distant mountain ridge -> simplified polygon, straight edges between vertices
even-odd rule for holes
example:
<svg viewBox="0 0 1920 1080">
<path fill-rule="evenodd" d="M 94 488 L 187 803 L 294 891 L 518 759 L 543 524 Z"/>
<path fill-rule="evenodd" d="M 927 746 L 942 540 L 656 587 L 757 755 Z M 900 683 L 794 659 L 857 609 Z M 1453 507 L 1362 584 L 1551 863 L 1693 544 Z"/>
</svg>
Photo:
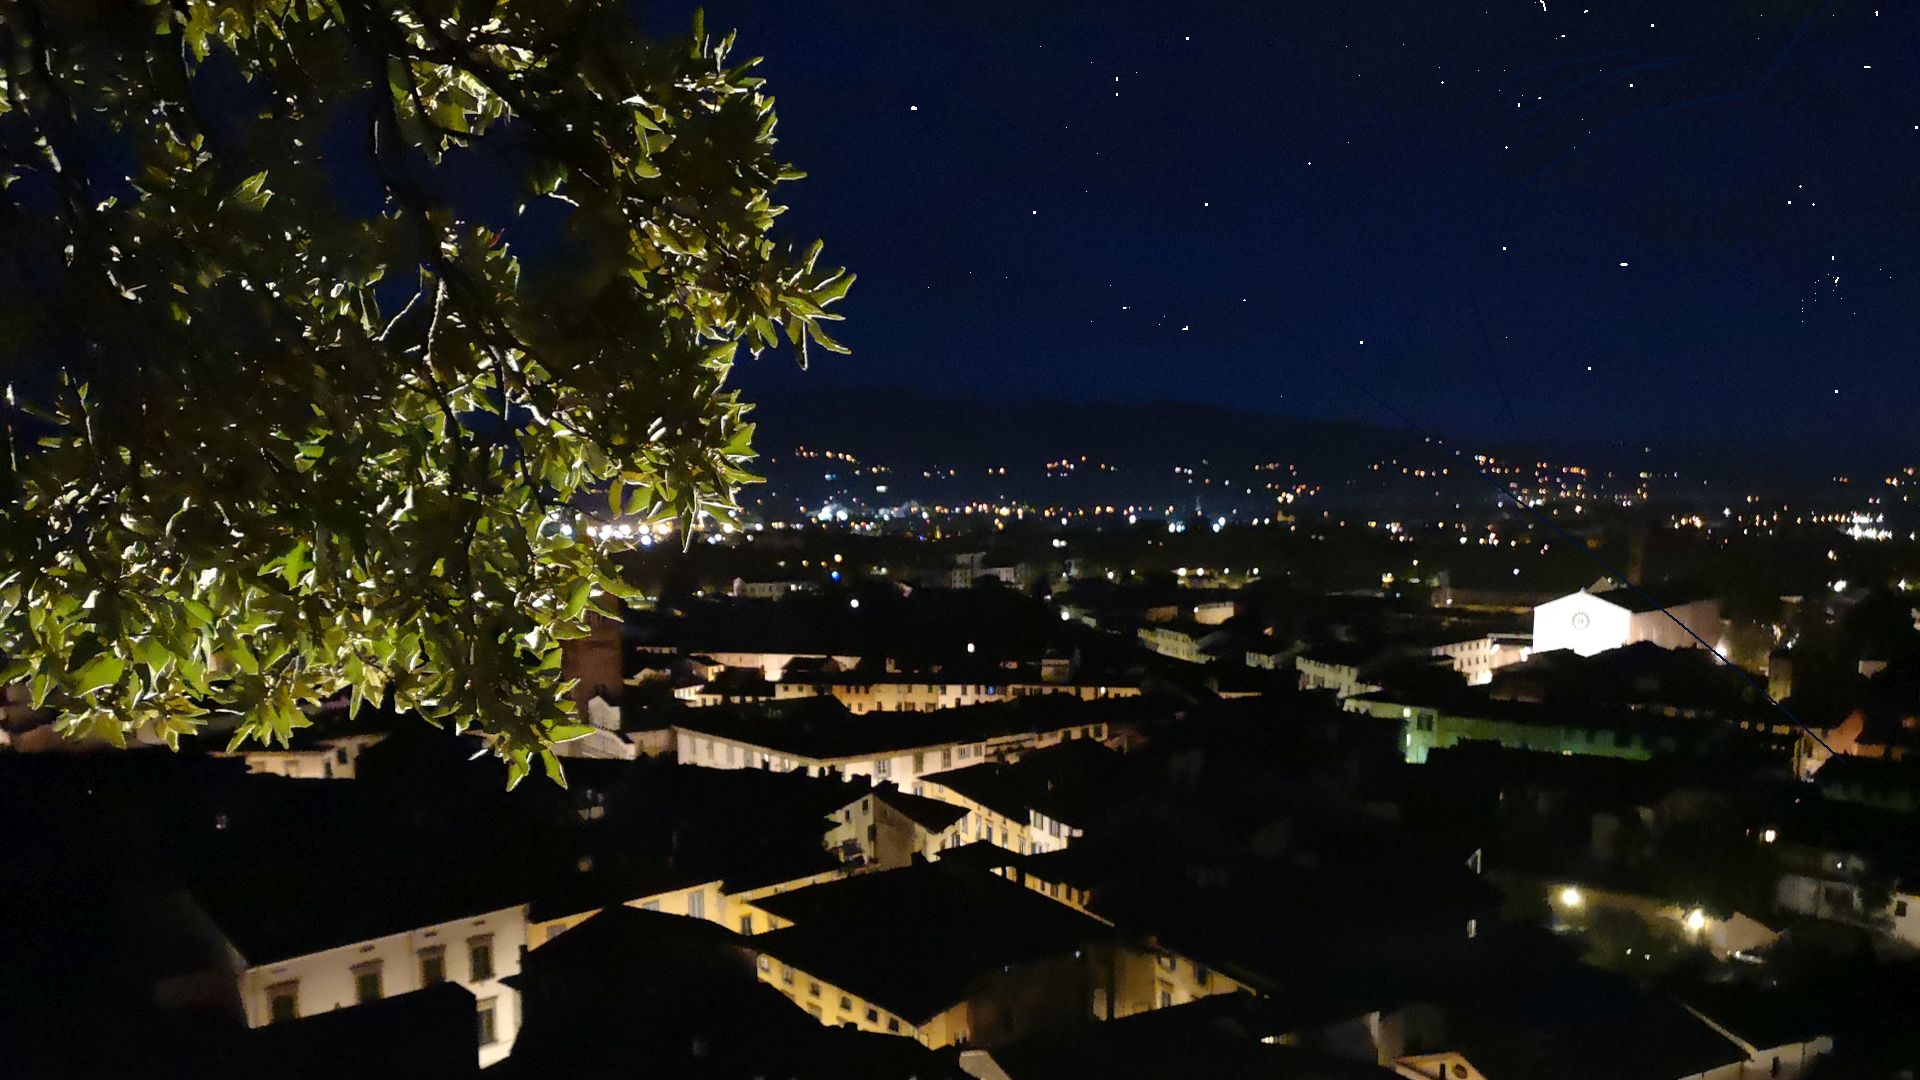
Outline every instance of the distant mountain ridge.
<svg viewBox="0 0 1920 1080">
<path fill-rule="evenodd" d="M 955 468 L 973 472 L 1001 466 L 1031 470 L 1043 462 L 1082 455 L 1124 469 L 1167 469 L 1178 465 L 1238 468 L 1266 462 L 1292 463 L 1319 479 L 1349 475 L 1375 461 L 1398 458 L 1402 464 L 1433 468 L 1458 465 L 1453 453 L 1411 431 L 1358 421 L 1278 416 L 1195 402 L 1066 402 L 1037 399 L 992 400 L 903 388 L 848 389 L 824 388 L 759 399 L 751 418 L 760 425 L 756 442 L 762 453 L 781 460 L 796 446 L 845 452 L 899 469 Z M 1672 471 L 1718 483 L 1752 483 L 1773 490 L 1823 487 L 1836 472 L 1874 483 L 1906 462 L 1856 438 L 1830 440 L 1814 445 L 1757 439 L 1752 445 L 1700 441 L 1638 442 L 1537 438 L 1464 444 L 1460 449 L 1516 461 L 1543 461 L 1635 475 L 1639 470 Z"/>
<path fill-rule="evenodd" d="M 1359 422 L 1275 417 L 1199 403 L 1070 403 L 1042 400 L 993 401 L 900 389 L 883 389 L 848 393 L 812 393 L 758 402 L 753 414 L 763 452 L 778 455 L 795 446 L 849 452 L 866 460 L 918 467 L 986 468 L 1003 465 L 1033 468 L 1041 462 L 1082 455 L 1120 467 L 1211 461 L 1215 465 L 1249 465 L 1276 460 L 1320 467 L 1361 466 L 1383 454 L 1413 453 L 1423 448 L 1420 438 Z"/>
</svg>

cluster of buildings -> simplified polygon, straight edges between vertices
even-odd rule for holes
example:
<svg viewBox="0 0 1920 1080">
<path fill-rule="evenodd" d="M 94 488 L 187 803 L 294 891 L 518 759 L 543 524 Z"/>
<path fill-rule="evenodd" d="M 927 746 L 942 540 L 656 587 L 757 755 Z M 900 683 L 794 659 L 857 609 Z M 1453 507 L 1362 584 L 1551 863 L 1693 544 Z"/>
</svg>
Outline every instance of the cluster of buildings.
<svg viewBox="0 0 1920 1080">
<path fill-rule="evenodd" d="M 26 947 L 0 978 L 21 1013 L 23 1074 L 628 1076 L 959 1078 L 1159 1077 L 1606 1078 L 1892 1077 L 1920 1056 L 1906 1019 L 1920 983 L 1920 657 L 1824 631 L 1851 619 L 1836 599 L 1796 608 L 1767 671 L 1736 671 L 1718 656 L 1739 625 L 1705 592 L 1624 586 L 1533 597 L 1279 591 L 1209 573 L 1158 586 L 1091 580 L 1051 583 L 970 554 L 886 591 L 748 586 L 598 623 L 566 665 L 589 735 L 563 745 L 568 783 L 506 787 L 498 764 L 410 717 L 319 715 L 290 748 L 0 754 L 0 804 L 20 854 L 0 863 L 0 893 L 30 898 L 11 913 Z"/>
</svg>

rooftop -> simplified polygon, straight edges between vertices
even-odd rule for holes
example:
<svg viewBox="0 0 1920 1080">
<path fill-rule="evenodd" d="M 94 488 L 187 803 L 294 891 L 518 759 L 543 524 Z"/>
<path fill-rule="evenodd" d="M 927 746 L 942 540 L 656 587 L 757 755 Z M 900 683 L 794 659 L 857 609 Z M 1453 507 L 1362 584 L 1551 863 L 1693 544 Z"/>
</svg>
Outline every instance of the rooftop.
<svg viewBox="0 0 1920 1080">
<path fill-rule="evenodd" d="M 1106 926 L 988 871 L 953 865 L 944 860 L 881 873 L 865 874 L 762 898 L 756 904 L 796 925 L 751 939 L 754 947 L 802 971 L 873 1002 L 914 1023 L 922 1023 L 964 999 L 977 979 L 1013 966 L 1041 960 L 1071 958 L 1087 942 L 1104 938 Z"/>
<path fill-rule="evenodd" d="M 1106 722 L 1103 703 L 1082 702 L 1065 695 L 1037 695 L 1010 702 L 983 704 L 907 714 L 888 712 L 852 713 L 832 698 L 801 699 L 762 707 L 716 707 L 695 711 L 676 726 L 691 733 L 721 737 L 795 756 L 820 760 L 848 759 L 956 744 Z"/>
</svg>

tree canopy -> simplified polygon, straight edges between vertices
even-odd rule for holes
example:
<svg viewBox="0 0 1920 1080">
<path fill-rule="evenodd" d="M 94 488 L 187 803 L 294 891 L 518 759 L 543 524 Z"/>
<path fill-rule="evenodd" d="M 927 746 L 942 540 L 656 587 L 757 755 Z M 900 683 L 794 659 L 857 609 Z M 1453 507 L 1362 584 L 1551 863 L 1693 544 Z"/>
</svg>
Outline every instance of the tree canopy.
<svg viewBox="0 0 1920 1080">
<path fill-rule="evenodd" d="M 819 249 L 776 241 L 774 187 L 803 175 L 774 157 L 774 103 L 726 38 L 647 39 L 615 0 L 0 0 L 0 353 L 9 365 L 0 518 L 0 655 L 66 731 L 121 742 L 144 728 L 175 744 L 219 713 L 239 718 L 233 740 L 287 740 L 310 703 L 344 693 L 481 733 L 518 783 L 537 759 L 558 780 L 553 744 L 575 735 L 559 675 L 561 646 L 627 590 L 578 522 L 587 502 L 692 528 L 736 521 L 735 487 L 751 480 L 749 407 L 724 385 L 739 348 L 843 349 L 822 330 L 852 276 L 816 264 Z"/>
</svg>

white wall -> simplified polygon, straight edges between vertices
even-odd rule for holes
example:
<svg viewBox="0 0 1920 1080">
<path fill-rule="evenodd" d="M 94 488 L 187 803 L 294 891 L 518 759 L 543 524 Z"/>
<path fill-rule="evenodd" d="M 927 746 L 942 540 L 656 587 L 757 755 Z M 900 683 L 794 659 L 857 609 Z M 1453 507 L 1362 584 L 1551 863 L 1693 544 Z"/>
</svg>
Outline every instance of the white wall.
<svg viewBox="0 0 1920 1080">
<path fill-rule="evenodd" d="M 496 1042 L 477 1048 L 482 1068 L 508 1057 L 521 1021 L 517 993 L 499 980 L 519 972 L 522 951 L 527 942 L 525 906 L 514 906 L 471 918 L 433 925 L 275 963 L 246 968 L 239 977 L 239 991 L 247 1022 L 252 1027 L 266 1026 L 272 1018 L 270 988 L 296 982 L 299 1015 L 307 1016 L 357 1005 L 355 969 L 376 961 L 381 969 L 383 998 L 422 989 L 421 952 L 436 946 L 444 948 L 446 980 L 460 984 L 474 994 L 477 1003 L 494 999 Z M 492 977 L 475 980 L 470 969 L 469 940 L 481 935 L 492 935 Z"/>
<path fill-rule="evenodd" d="M 1833 1044 L 1830 1037 L 1821 1036 L 1809 1041 L 1753 1051 L 1740 1073 L 1741 1080 L 1797 1080 L 1809 1071 L 1819 1056 L 1831 1052 Z"/>
<path fill-rule="evenodd" d="M 1632 614 L 1625 608 L 1588 593 L 1580 591 L 1534 607 L 1533 654 L 1568 648 L 1580 656 L 1590 656 L 1629 644 L 1633 623 Z"/>
<path fill-rule="evenodd" d="M 1655 611 L 1635 614 L 1629 643 L 1645 641 L 1671 649 L 1698 647 L 1699 643 L 1687 632 L 1687 628 L 1712 645 L 1721 637 L 1720 612 L 1718 601 L 1706 600 L 1670 607 L 1667 612 Z"/>
</svg>

